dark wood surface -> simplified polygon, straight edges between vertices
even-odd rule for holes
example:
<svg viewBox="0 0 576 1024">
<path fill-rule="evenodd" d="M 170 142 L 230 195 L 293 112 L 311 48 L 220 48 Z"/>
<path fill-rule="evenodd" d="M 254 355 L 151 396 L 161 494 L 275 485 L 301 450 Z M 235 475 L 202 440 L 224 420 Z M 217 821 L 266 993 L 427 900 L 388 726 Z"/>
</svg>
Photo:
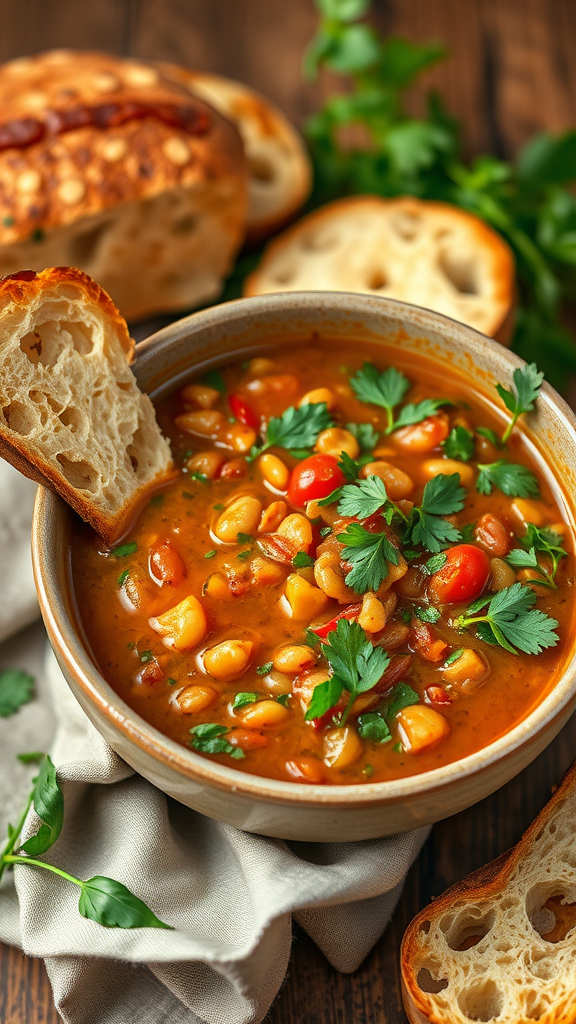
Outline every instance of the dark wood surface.
<svg viewBox="0 0 576 1024">
<path fill-rule="evenodd" d="M 239 78 L 269 94 L 297 123 L 317 105 L 330 83 L 303 85 L 300 76 L 300 56 L 317 20 L 311 0 L 100 0 L 89 4 L 80 0 L 2 0 L 1 60 L 51 47 L 107 49 L 122 54 L 170 60 Z M 383 30 L 421 40 L 442 39 L 450 49 L 451 59 L 427 75 L 426 84 L 439 87 L 452 111 L 462 120 L 467 148 L 471 153 L 486 150 L 509 156 L 534 130 L 556 130 L 576 124 L 576 12 L 572 0 L 378 0 L 374 18 Z M 403 929 L 417 910 L 449 885 L 512 845 L 543 805 L 576 751 L 576 723 L 574 719 L 530 768 L 484 802 L 438 825 L 408 878 L 394 921 L 361 968 L 352 977 L 336 974 L 305 935 L 297 930 L 289 974 L 271 1011 L 269 1024 L 405 1024 L 399 988 L 398 957 Z M 0 946 L 0 1021 L 4 1024 L 59 1024 L 43 964 L 23 957 L 18 951 Z M 416 111 L 422 96 L 416 89 L 412 103 Z"/>
</svg>

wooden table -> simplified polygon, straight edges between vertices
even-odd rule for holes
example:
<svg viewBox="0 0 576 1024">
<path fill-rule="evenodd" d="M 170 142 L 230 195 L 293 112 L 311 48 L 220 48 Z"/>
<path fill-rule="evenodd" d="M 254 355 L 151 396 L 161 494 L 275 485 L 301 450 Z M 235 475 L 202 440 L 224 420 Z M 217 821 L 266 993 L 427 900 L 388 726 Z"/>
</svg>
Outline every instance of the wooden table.
<svg viewBox="0 0 576 1024">
<path fill-rule="evenodd" d="M 171 60 L 236 77 L 266 92 L 297 122 L 315 108 L 328 85 L 302 85 L 299 58 L 316 22 L 312 0 L 108 0 L 90 4 L 69 0 L 2 0 L 1 60 L 51 47 L 106 49 L 122 54 Z M 450 108 L 463 122 L 465 143 L 471 153 L 485 149 L 508 157 L 534 130 L 559 130 L 576 123 L 576 20 L 572 0 L 379 0 L 374 19 L 388 33 L 405 34 L 417 40 L 440 39 L 446 42 L 452 58 L 428 74 L 426 83 L 442 90 Z M 407 879 L 404 894 L 388 931 L 353 977 L 336 974 L 304 933 L 297 932 L 289 975 L 271 1011 L 269 1024 L 405 1024 L 398 981 L 398 954 L 403 929 L 417 910 L 450 884 L 511 846 L 538 812 L 575 754 L 576 723 L 574 719 L 532 766 L 492 797 L 435 827 L 432 836 Z M 43 964 L 0 946 L 0 1020 L 5 1024 L 59 1024 Z M 416 111 L 422 94 L 416 89 L 412 103 Z"/>
</svg>

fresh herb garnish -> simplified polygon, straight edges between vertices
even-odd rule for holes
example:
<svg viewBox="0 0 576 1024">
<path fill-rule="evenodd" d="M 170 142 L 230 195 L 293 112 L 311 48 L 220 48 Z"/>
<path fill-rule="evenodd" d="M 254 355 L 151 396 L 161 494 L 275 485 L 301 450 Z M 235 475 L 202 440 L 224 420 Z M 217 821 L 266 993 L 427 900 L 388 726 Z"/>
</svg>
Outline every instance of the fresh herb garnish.
<svg viewBox="0 0 576 1024">
<path fill-rule="evenodd" d="M 424 489 L 422 504 L 413 508 L 410 515 L 404 540 L 423 547 L 432 553 L 437 553 L 450 544 L 457 542 L 460 538 L 460 533 L 454 525 L 441 517 L 461 511 L 464 506 L 465 490 L 460 485 L 460 477 L 458 473 L 450 475 L 438 475 L 427 483 Z"/>
<path fill-rule="evenodd" d="M 484 437 L 492 443 L 496 448 L 500 448 L 504 447 L 503 443 L 498 436 L 492 429 L 485 427 L 478 427 L 476 431 L 477 434 Z"/>
<path fill-rule="evenodd" d="M 427 573 L 431 575 L 443 568 L 447 561 L 447 555 L 443 552 L 439 552 L 438 554 L 434 555 L 426 562 L 424 567 Z"/>
<path fill-rule="evenodd" d="M 443 400 L 427 399 L 417 404 L 408 404 L 402 408 L 396 420 L 394 418 L 394 408 L 401 403 L 410 387 L 410 381 L 393 366 L 382 372 L 373 364 L 366 362 L 350 381 L 351 386 L 357 398 L 362 401 L 380 406 L 385 410 L 387 419 L 385 430 L 386 435 L 402 427 L 415 424 L 437 413 L 442 406 L 453 403 Z"/>
<path fill-rule="evenodd" d="M 221 503 L 217 503 L 213 505 L 213 509 L 218 511 L 222 511 L 225 509 L 225 505 Z"/>
<path fill-rule="evenodd" d="M 125 557 L 136 552 L 139 546 L 135 540 L 111 549 L 110 554 L 117 558 Z"/>
<path fill-rule="evenodd" d="M 250 557 L 252 553 L 252 549 L 248 549 L 238 553 L 236 557 L 241 560 L 246 560 Z"/>
<path fill-rule="evenodd" d="M 529 654 L 539 654 L 543 649 L 555 646 L 559 639 L 554 630 L 559 625 L 557 621 L 540 610 L 533 607 L 536 602 L 536 596 L 530 588 L 519 583 L 515 583 L 492 596 L 487 595 L 480 598 L 469 607 L 464 615 L 459 615 L 454 624 L 457 629 L 464 629 L 475 625 L 478 636 L 486 642 L 499 645 L 515 655 L 519 651 Z M 483 610 L 484 614 L 477 614 Z"/>
<path fill-rule="evenodd" d="M 213 388 L 221 393 L 225 393 L 226 387 L 224 380 L 221 374 L 218 370 L 213 369 L 208 371 L 202 378 L 202 382 L 209 387 Z"/>
<path fill-rule="evenodd" d="M 333 421 L 328 411 L 326 403 L 310 403 L 297 408 L 292 406 L 285 410 L 281 417 L 272 417 L 268 423 L 265 443 L 260 446 L 253 446 L 249 456 L 250 462 L 270 447 L 279 447 L 289 449 L 309 448 L 313 447 L 320 433 L 332 425 Z"/>
<path fill-rule="evenodd" d="M 380 435 L 370 423 L 347 423 L 346 428 L 357 440 L 362 452 L 372 452 L 379 439 Z"/>
<path fill-rule="evenodd" d="M 150 650 L 144 650 L 140 655 L 140 659 L 141 663 L 146 664 L 153 660 L 153 652 Z"/>
<path fill-rule="evenodd" d="M 130 574 L 130 570 L 131 569 L 127 568 L 121 572 L 117 579 L 117 584 L 121 587 L 123 586 Z"/>
<path fill-rule="evenodd" d="M 357 696 L 372 689 L 380 680 L 390 661 L 389 655 L 380 647 L 374 647 L 358 623 L 345 619 L 340 619 L 335 630 L 330 633 L 322 648 L 324 654 L 332 668 L 333 674 L 331 678 L 315 687 L 311 701 L 304 718 L 310 720 L 320 717 L 336 705 L 344 689 L 349 693 L 349 700 L 338 724 L 344 726 L 350 710 Z"/>
<path fill-rule="evenodd" d="M 23 670 L 15 669 L 7 669 L 0 672 L 0 717 L 7 717 L 15 713 L 22 706 L 32 700 L 35 681 L 33 677 Z"/>
<path fill-rule="evenodd" d="M 465 462 L 470 461 L 474 454 L 474 438 L 473 434 L 461 425 L 456 425 L 451 429 L 450 433 L 446 439 L 442 444 L 445 454 L 449 458 Z"/>
<path fill-rule="evenodd" d="M 263 676 L 269 673 L 273 667 L 273 661 L 268 662 L 263 664 L 257 667 L 256 671 L 259 676 Z"/>
<path fill-rule="evenodd" d="M 216 754 L 220 753 L 224 753 L 235 759 L 243 759 L 245 755 L 241 747 L 234 746 L 225 739 L 225 735 L 230 731 L 227 727 L 214 723 L 202 723 L 189 730 L 192 736 L 191 746 L 195 749 L 204 753 Z"/>
<path fill-rule="evenodd" d="M 346 584 L 360 594 L 370 591 L 376 591 L 388 574 L 388 563 L 398 566 L 399 552 L 386 533 L 373 533 L 367 530 L 359 523 L 350 523 L 344 532 L 338 534 L 337 539 L 345 545 L 341 553 L 341 559 L 351 566 L 345 577 Z"/>
<path fill-rule="evenodd" d="M 452 651 L 444 661 L 444 666 L 448 666 L 456 662 L 461 657 L 464 652 L 463 648 Z"/>
<path fill-rule="evenodd" d="M 524 465 L 511 463 L 504 460 L 500 460 L 491 464 L 478 464 L 478 477 L 476 483 L 476 487 L 479 493 L 490 495 L 494 486 L 510 497 L 538 497 L 540 492 L 537 479 L 530 469 Z"/>
<path fill-rule="evenodd" d="M 406 682 L 399 682 L 391 692 L 387 700 L 383 713 L 389 721 L 393 720 L 399 712 L 404 708 L 418 703 L 420 699 L 418 693 L 411 688 Z"/>
<path fill-rule="evenodd" d="M 258 694 L 254 692 L 238 692 L 235 696 L 232 706 L 233 710 L 237 710 L 258 700 Z"/>
<path fill-rule="evenodd" d="M 165 493 L 161 493 L 153 496 L 149 503 L 155 507 L 161 507 L 164 502 L 165 498 Z"/>
<path fill-rule="evenodd" d="M 496 389 L 508 411 L 513 415 L 502 437 L 502 444 L 506 443 L 520 415 L 533 410 L 535 401 L 538 397 L 545 375 L 539 371 L 535 363 L 515 369 L 513 376 L 514 386 L 512 390 L 507 390 L 501 384 L 496 384 Z"/>
<path fill-rule="evenodd" d="M 25 765 L 32 763 L 39 763 L 46 756 L 44 752 L 34 751 L 32 752 L 24 752 L 16 755 L 18 761 Z"/>
<path fill-rule="evenodd" d="M 554 582 L 560 559 L 568 554 L 562 546 L 562 537 L 549 527 L 540 529 L 533 524 L 529 523 L 526 528 L 526 534 L 521 540 L 522 548 L 513 549 L 505 559 L 516 568 L 529 568 L 537 572 L 541 578 L 533 580 L 533 583 L 557 590 L 557 584 Z M 542 553 L 551 560 L 552 566 L 549 572 L 538 562 L 537 553 Z"/>
<path fill-rule="evenodd" d="M 205 474 L 197 471 L 193 471 L 189 473 L 191 479 L 204 484 L 208 484 L 209 482 L 208 476 Z"/>
<path fill-rule="evenodd" d="M 147 927 L 168 928 L 172 927 L 158 919 L 145 903 L 120 882 L 101 876 L 95 876 L 87 880 L 80 879 L 57 867 L 35 858 L 44 854 L 54 845 L 62 829 L 64 810 L 63 796 L 57 780 L 53 763 L 48 756 L 44 756 L 34 786 L 16 826 L 8 825 L 8 839 L 0 855 L 0 876 L 15 864 L 38 868 L 57 875 L 80 888 L 79 911 L 81 915 L 106 927 L 137 928 Z M 20 836 L 32 804 L 36 814 L 41 821 L 40 829 L 24 843 L 19 845 Z M 20 755 L 21 760 L 31 761 L 40 755 Z"/>
<path fill-rule="evenodd" d="M 358 717 L 358 731 L 361 738 L 376 743 L 384 743 L 391 740 L 391 734 L 390 729 L 384 717 L 379 712 L 366 712 Z"/>
<path fill-rule="evenodd" d="M 418 606 L 414 608 L 414 615 L 421 621 L 433 624 L 437 622 L 441 615 L 440 611 L 433 606 L 424 607 Z"/>
<path fill-rule="evenodd" d="M 388 742 L 391 738 L 390 726 L 400 710 L 419 702 L 419 695 L 406 683 L 399 683 L 392 691 L 384 705 L 375 711 L 362 714 L 358 719 L 359 734 L 364 739 L 379 743 Z"/>
<path fill-rule="evenodd" d="M 217 549 L 211 549 L 204 554 L 204 559 L 209 559 L 213 557 L 217 554 Z"/>
<path fill-rule="evenodd" d="M 473 523 L 468 523 L 461 527 L 460 533 L 462 542 L 467 543 L 472 542 L 475 538 L 476 523 L 472 522 Z"/>
<path fill-rule="evenodd" d="M 320 535 L 323 539 L 330 535 L 333 531 L 331 526 L 326 525 L 326 526 L 320 528 Z"/>
<path fill-rule="evenodd" d="M 314 558 L 302 551 L 301 551 L 296 554 L 292 560 L 292 564 L 295 568 L 299 568 L 308 567 L 314 564 Z"/>
<path fill-rule="evenodd" d="M 288 707 L 290 696 L 291 694 L 285 693 L 277 696 L 275 701 L 281 704 L 285 707 Z"/>
<path fill-rule="evenodd" d="M 246 533 L 242 532 L 237 532 L 237 543 L 241 545 L 244 544 L 249 544 L 253 542 L 254 538 L 251 534 Z"/>
<path fill-rule="evenodd" d="M 365 520 L 389 504 L 389 500 L 384 482 L 375 475 L 371 475 L 365 480 L 360 481 L 356 484 L 348 484 L 339 489 L 338 512 L 343 516 L 350 516 Z"/>
</svg>

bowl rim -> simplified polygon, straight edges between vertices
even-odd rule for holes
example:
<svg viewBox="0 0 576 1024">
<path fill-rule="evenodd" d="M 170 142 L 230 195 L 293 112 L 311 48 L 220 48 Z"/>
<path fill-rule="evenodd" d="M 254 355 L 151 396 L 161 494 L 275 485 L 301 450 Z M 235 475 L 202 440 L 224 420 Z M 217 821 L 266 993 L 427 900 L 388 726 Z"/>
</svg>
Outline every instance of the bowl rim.
<svg viewBox="0 0 576 1024">
<path fill-rule="evenodd" d="M 35 502 L 32 531 L 33 568 L 41 611 L 56 658 L 74 680 L 88 702 L 96 707 L 110 725 L 141 750 L 192 781 L 265 802 L 284 805 L 346 807 L 400 803 L 413 796 L 443 790 L 490 767 L 497 761 L 504 761 L 560 717 L 576 693 L 576 643 L 555 686 L 526 717 L 487 746 L 447 765 L 396 779 L 340 785 L 307 785 L 250 774 L 211 760 L 165 736 L 125 703 L 104 678 L 84 645 L 57 582 L 61 567 L 56 564 L 57 545 L 53 544 L 54 529 L 62 533 L 72 514 L 62 499 L 44 487 L 39 487 Z M 506 348 L 472 328 L 439 313 L 395 300 L 357 293 L 312 291 L 276 293 L 234 300 L 192 314 L 162 328 L 136 346 L 135 370 L 140 359 L 152 349 L 167 349 L 184 333 L 236 322 L 248 312 L 266 317 L 287 311 L 294 315 L 318 309 L 335 314 L 373 310 L 408 316 L 425 335 L 427 326 L 454 336 L 467 337 L 483 355 L 497 354 L 513 371 L 525 362 Z M 576 416 L 564 400 L 545 382 L 540 397 L 564 427 L 576 433 Z M 223 365 L 233 353 L 200 359 L 197 364 Z M 529 428 L 523 427 L 526 435 L 537 437 Z"/>
</svg>

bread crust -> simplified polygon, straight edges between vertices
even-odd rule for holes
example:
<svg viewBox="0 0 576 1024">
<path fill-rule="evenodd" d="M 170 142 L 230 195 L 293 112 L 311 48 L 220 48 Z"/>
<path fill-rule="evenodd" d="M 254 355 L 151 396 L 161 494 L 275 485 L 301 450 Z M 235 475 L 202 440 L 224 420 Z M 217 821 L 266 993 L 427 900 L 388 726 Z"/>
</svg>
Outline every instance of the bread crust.
<svg viewBox="0 0 576 1024">
<path fill-rule="evenodd" d="M 484 907 L 488 906 L 507 889 L 513 876 L 520 871 L 528 856 L 535 851 L 544 831 L 552 818 L 557 822 L 568 806 L 573 815 L 576 801 L 576 761 L 567 771 L 561 783 L 543 809 L 515 846 L 493 861 L 475 871 L 437 897 L 432 904 L 419 912 L 406 929 L 401 948 L 401 970 L 404 1007 L 411 1024 L 453 1024 L 453 1019 L 437 1009 L 432 998 L 419 987 L 418 978 L 428 935 L 432 925 L 446 915 L 456 915 L 458 911 L 479 903 Z M 537 1017 L 539 1024 L 572 1024 L 576 1018 L 576 991 L 568 999 L 550 1006 L 548 1011 Z M 515 1020 L 515 1024 L 534 1019 L 521 1017 Z M 516 955 L 520 957 L 522 951 L 518 950 Z"/>
<path fill-rule="evenodd" d="M 89 217 L 133 199 L 147 199 L 178 186 L 186 187 L 228 177 L 241 191 L 245 186 L 245 162 L 241 140 L 235 128 L 208 104 L 146 64 L 99 53 L 60 50 L 12 61 L 0 66 L 0 133 L 13 123 L 32 119 L 51 125 L 56 113 L 63 121 L 83 110 L 91 111 L 111 105 L 126 109 L 129 104 L 174 111 L 189 109 L 197 116 L 200 129 L 196 134 L 156 116 L 135 117 L 104 129 L 90 123 L 57 133 L 48 132 L 42 140 L 23 147 L 0 148 L 0 201 L 4 215 L 0 223 L 0 247 L 30 238 L 36 231 L 49 231 L 85 217 Z"/>
<path fill-rule="evenodd" d="M 247 231 L 249 242 L 260 242 L 285 226 L 296 214 L 308 197 L 312 184 L 312 168 L 304 143 L 299 133 L 279 108 L 268 99 L 246 85 L 221 76 L 199 72 L 164 62 L 154 64 L 167 77 L 182 84 L 193 94 L 201 97 L 217 109 L 237 127 L 243 140 L 248 161 L 249 177 L 249 201 Z"/>
<path fill-rule="evenodd" d="M 409 297 L 406 283 L 401 295 L 388 280 L 378 287 L 371 288 L 358 280 L 362 275 L 347 265 L 345 254 L 340 252 L 337 266 L 330 270 L 329 230 L 347 222 L 352 225 L 359 216 L 376 231 L 376 224 L 382 223 L 381 234 L 382 240 L 390 239 L 391 246 L 396 244 L 392 237 L 391 218 L 405 218 L 407 222 L 428 219 L 441 247 L 441 234 L 452 227 L 466 239 L 485 267 L 490 286 L 487 294 L 479 296 L 483 322 L 481 326 L 471 318 L 467 320 L 453 312 L 447 314 L 464 321 L 505 343 L 509 343 L 513 324 L 514 288 L 514 260 L 511 250 L 499 235 L 480 219 L 450 204 L 407 197 L 389 199 L 369 195 L 338 199 L 309 214 L 290 227 L 279 237 L 270 242 L 258 267 L 245 281 L 244 296 L 305 287 L 306 266 L 328 267 L 326 274 L 338 272 L 338 283 L 331 286 L 339 290 L 363 291 L 427 305 L 418 286 L 414 295 Z M 288 280 L 283 284 L 281 271 L 275 284 L 275 271 L 284 265 L 290 269 L 290 255 L 297 273 L 295 285 Z M 460 295 L 454 290 L 454 298 L 465 311 L 469 296 L 463 291 Z M 366 233 L 361 227 L 357 231 L 355 241 L 355 257 Z M 437 272 L 435 253 L 431 250 L 429 255 L 430 271 Z M 319 241 L 317 250 L 306 241 L 315 237 L 326 240 L 326 246 Z M 383 245 L 377 254 L 384 259 Z M 487 314 L 485 307 L 489 302 L 491 311 Z"/>
<path fill-rule="evenodd" d="M 173 467 L 169 447 L 160 434 L 150 400 L 139 392 L 135 381 L 127 369 L 120 375 L 117 354 L 121 363 L 128 367 L 133 359 L 134 344 L 124 320 L 106 292 L 94 281 L 77 268 L 57 267 L 40 272 L 24 271 L 0 279 L 0 455 L 26 476 L 56 492 L 110 545 L 121 537 L 150 487 L 156 487 L 172 475 Z M 118 399 L 146 431 L 148 443 L 155 446 L 153 468 L 129 476 L 130 491 L 115 503 L 102 501 L 80 486 L 74 486 L 45 453 L 45 447 L 32 431 L 20 432 L 10 427 L 9 409 L 12 402 L 25 406 L 31 399 L 27 393 L 14 387 L 14 370 L 19 368 L 13 357 L 14 349 L 24 351 L 20 333 L 29 329 L 28 318 L 36 316 L 40 322 L 44 305 L 47 317 L 54 316 L 57 300 L 71 304 L 74 311 L 72 318 L 59 324 L 65 330 L 77 322 L 91 321 L 101 326 L 116 361 L 116 375 L 127 378 L 119 381 Z M 48 364 L 54 376 L 52 391 L 70 389 L 76 402 L 89 405 L 91 397 L 80 394 L 82 381 L 78 376 L 79 359 L 70 371 L 57 375 L 57 364 Z M 62 432 L 64 441 L 62 450 L 77 455 L 70 446 L 73 441 L 74 425 L 70 436 Z M 117 445 L 117 437 L 110 431 L 112 445 Z M 38 372 L 38 388 L 45 386 Z M 22 353 L 20 366 L 28 362 Z M 126 444 L 134 442 L 134 432 Z M 55 421 L 61 430 L 64 424 Z"/>
</svg>

